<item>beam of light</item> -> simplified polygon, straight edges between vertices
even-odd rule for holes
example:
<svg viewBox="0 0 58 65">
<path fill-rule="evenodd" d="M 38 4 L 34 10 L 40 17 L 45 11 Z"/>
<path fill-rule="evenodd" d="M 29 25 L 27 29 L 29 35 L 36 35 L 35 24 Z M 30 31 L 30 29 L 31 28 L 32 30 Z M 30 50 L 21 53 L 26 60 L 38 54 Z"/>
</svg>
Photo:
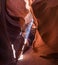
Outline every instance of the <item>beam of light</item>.
<svg viewBox="0 0 58 65">
<path fill-rule="evenodd" d="M 22 50 L 19 58 L 18 59 L 18 60 L 22 60 L 23 58 L 23 52 L 28 39 L 30 32 L 31 28 L 33 24 L 33 20 L 32 13 L 31 16 L 31 20 L 28 25 L 28 26 L 25 31 L 26 35 L 25 33 L 24 41 L 24 45 L 22 46 Z M 31 13 L 30 11 L 29 1 L 28 0 L 24 0 L 26 3 L 26 9 L 28 9 L 30 13 Z M 27 17 L 28 19 L 28 16 Z M 28 22 L 28 21 L 27 20 L 27 22 Z"/>
<path fill-rule="evenodd" d="M 22 60 L 23 58 L 23 54 L 24 48 L 27 42 L 30 32 L 33 22 L 33 18 L 32 20 L 29 24 L 25 31 L 26 35 L 25 34 L 24 44 L 22 48 L 22 50 L 19 58 L 18 59 L 18 60 Z"/>
<path fill-rule="evenodd" d="M 16 58 L 14 46 L 12 43 L 11 47 L 12 45 L 12 49 L 14 58 Z"/>
<path fill-rule="evenodd" d="M 25 42 L 24 40 L 25 44 L 27 40 L 30 33 L 31 28 L 33 23 L 33 18 L 30 23 L 29 22 L 28 26 L 25 31 L 26 35 L 25 36 Z"/>
</svg>

